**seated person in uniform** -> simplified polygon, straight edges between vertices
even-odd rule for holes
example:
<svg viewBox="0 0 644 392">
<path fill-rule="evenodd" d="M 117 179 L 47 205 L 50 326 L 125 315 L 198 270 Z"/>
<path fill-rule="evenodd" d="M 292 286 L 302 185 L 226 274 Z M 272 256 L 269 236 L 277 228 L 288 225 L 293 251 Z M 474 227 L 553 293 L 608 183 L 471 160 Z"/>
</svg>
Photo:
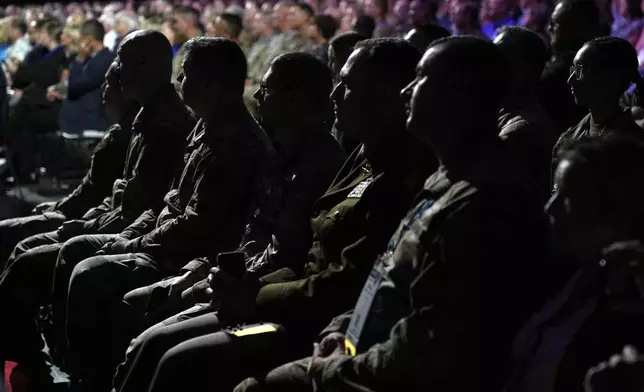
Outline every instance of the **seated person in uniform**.
<svg viewBox="0 0 644 392">
<path fill-rule="evenodd" d="M 103 91 L 103 100 L 107 116 L 115 124 L 108 128 L 103 139 L 96 147 L 92 156 L 89 170 L 78 187 L 69 195 L 58 202 L 46 203 L 36 206 L 31 216 L 9 219 L 0 221 L 0 267 L 4 264 L 16 244 L 29 236 L 54 230 L 60 226 L 65 221 L 84 218 L 89 219 L 96 211 L 88 211 L 100 204 L 104 198 L 110 198 L 112 187 L 115 181 L 120 178 L 123 172 L 128 145 L 131 134 L 132 121 L 140 109 L 140 105 L 133 100 L 123 97 L 116 63 L 113 63 L 106 73 Z"/>
<path fill-rule="evenodd" d="M 136 288 L 152 284 L 166 277 L 178 275 L 181 267 L 196 257 L 216 254 L 233 249 L 239 244 L 252 211 L 253 201 L 268 162 L 274 151 L 269 139 L 245 107 L 242 98 L 246 69 L 245 55 L 237 44 L 227 39 L 198 37 L 186 42 L 181 87 L 183 99 L 200 120 L 189 138 L 183 170 L 174 187 L 164 196 L 165 206 L 161 211 L 151 209 L 140 215 L 134 223 L 118 234 L 78 236 L 67 243 L 60 251 L 54 273 L 53 314 L 55 319 L 65 319 L 70 360 L 74 371 L 88 388 L 102 390 L 110 387 L 114 369 L 131 338 L 136 335 L 138 326 L 122 300 L 126 293 Z M 109 337 L 97 341 L 96 336 Z M 189 264 L 186 269 L 197 268 Z"/>
<path fill-rule="evenodd" d="M 523 182 L 524 173 L 515 163 L 498 137 L 497 116 L 510 83 L 508 66 L 495 44 L 473 37 L 451 37 L 432 43 L 418 66 L 416 79 L 402 92 L 409 100 L 408 131 L 433 150 L 441 166 L 427 180 L 423 190 L 391 239 L 385 252 L 372 265 L 372 270 L 353 311 L 336 319 L 322 334 L 323 340 L 315 345 L 313 356 L 281 367 L 243 382 L 236 391 L 312 390 L 449 391 L 494 391 L 502 388 L 512 337 L 528 311 L 543 299 L 536 295 L 540 281 L 535 273 L 541 266 L 540 252 L 545 226 L 538 200 Z M 165 381 L 164 372 L 156 375 Z"/>
<path fill-rule="evenodd" d="M 582 392 L 585 374 L 588 369 L 628 344 L 640 350 L 644 349 L 644 293 L 642 286 L 644 259 L 644 234 L 641 228 L 644 210 L 641 200 L 644 196 L 644 144 L 619 135 L 619 130 L 604 135 L 565 145 L 559 151 L 559 162 L 555 175 L 557 190 L 545 208 L 550 217 L 553 238 L 561 252 L 566 255 L 570 264 L 577 266 L 577 270 L 567 284 L 526 323 L 517 336 L 513 348 L 516 368 L 507 391 Z"/>
<path fill-rule="evenodd" d="M 630 108 L 622 106 L 622 99 L 626 90 L 634 83 L 638 86 L 635 91 L 636 96 L 644 93 L 644 81 L 637 70 L 638 64 L 636 51 L 627 40 L 614 37 L 601 37 L 592 40 L 583 45 L 574 58 L 573 64 L 568 82 L 576 103 L 580 106 L 587 108 L 589 112 L 579 123 L 566 131 L 558 140 L 553 151 L 552 170 L 556 169 L 556 153 L 563 144 L 599 136 L 608 132 L 617 132 L 625 136 L 640 140 L 644 139 L 644 131 L 633 120 Z"/>
<path fill-rule="evenodd" d="M 431 152 L 404 130 L 405 110 L 399 91 L 412 80 L 420 54 L 412 45 L 401 39 L 373 39 L 359 43 L 341 72 L 341 78 L 332 95 L 336 110 L 336 126 L 363 142 L 349 158 L 324 196 L 315 203 L 311 223 L 313 243 L 305 260 L 292 260 L 289 264 L 304 270 L 304 278 L 296 279 L 297 273 L 288 267 L 261 277 L 248 273 L 238 280 L 219 270 L 213 271 L 212 290 L 221 306 L 182 314 L 148 330 L 133 341 L 125 364 L 118 370 L 125 374 L 117 376 L 115 388 L 120 391 L 152 390 L 191 389 L 216 379 L 218 389 L 229 390 L 244 377 L 309 352 L 313 339 L 330 318 L 349 309 L 355 301 L 377 254 L 383 252 L 394 229 L 422 186 L 423 179 L 436 168 Z M 272 330 L 264 334 L 251 334 L 232 341 L 227 326 L 242 323 L 253 323 L 260 320 L 275 322 L 285 325 L 287 341 L 282 340 L 283 335 Z M 280 83 L 288 83 L 288 79 L 277 78 L 272 66 L 262 80 L 266 88 L 257 95 L 261 105 L 268 102 L 270 91 L 280 92 Z M 214 376 L 213 371 L 226 368 Z"/>
<path fill-rule="evenodd" d="M 165 195 L 177 170 L 187 135 L 194 126 L 193 118 L 170 83 L 172 52 L 170 44 L 161 33 L 149 30 L 141 30 L 128 35 L 119 48 L 118 66 L 123 94 L 139 103 L 142 107 L 132 124 L 132 137 L 129 144 L 123 175 L 113 188 L 111 205 L 94 218 L 65 221 L 56 231 L 34 235 L 25 239 L 16 245 L 0 277 L 0 311 L 12 315 L 11 320 L 0 324 L 0 363 L 10 359 L 21 364 L 35 387 L 46 387 L 51 381 L 41 354 L 42 342 L 35 320 L 41 307 L 52 302 L 52 286 L 58 253 L 66 241 L 83 234 L 103 234 L 119 232 L 130 224 L 146 210 L 160 210 Z"/>
<path fill-rule="evenodd" d="M 552 153 L 552 149 L 559 135 L 555 133 L 555 127 L 536 96 L 536 88 L 547 58 L 547 49 L 540 38 L 536 33 L 520 27 L 502 27 L 494 42 L 501 50 L 511 66 L 514 77 L 511 89 L 500 113 L 499 120 L 500 135 L 528 168 L 536 191 L 542 196 L 544 204 L 550 195 L 550 169 Z"/>
</svg>

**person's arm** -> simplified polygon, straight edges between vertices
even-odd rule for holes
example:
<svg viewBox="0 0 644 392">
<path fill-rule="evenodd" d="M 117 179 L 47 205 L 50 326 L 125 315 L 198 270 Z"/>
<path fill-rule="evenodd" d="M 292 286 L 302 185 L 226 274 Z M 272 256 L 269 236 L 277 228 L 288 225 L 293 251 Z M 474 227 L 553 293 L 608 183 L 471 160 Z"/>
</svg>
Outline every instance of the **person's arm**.
<svg viewBox="0 0 644 392">
<path fill-rule="evenodd" d="M 125 239 L 131 240 L 137 238 L 146 234 L 154 230 L 157 221 L 158 215 L 154 210 L 147 210 L 140 216 L 130 225 L 119 234 L 119 236 Z"/>
<path fill-rule="evenodd" d="M 104 81 L 104 76 L 111 63 L 113 58 L 110 54 L 112 52 L 103 52 L 98 56 L 89 60 L 86 66 L 76 60 L 70 68 L 69 82 L 67 88 L 67 100 L 74 100 L 79 98 L 89 92 L 99 89 Z"/>
<path fill-rule="evenodd" d="M 175 174 L 181 152 L 174 144 L 180 141 L 151 140 L 144 145 L 135 164 L 134 176 L 128 180 L 122 193 L 119 206 L 110 212 L 101 216 L 89 224 L 89 231 L 113 233 L 120 232 L 132 223 L 144 212 L 149 209 L 160 211 L 164 206 L 164 196 L 169 189 Z M 158 132 L 168 132 L 168 130 L 162 129 Z"/>
<path fill-rule="evenodd" d="M 212 155 L 200 160 L 200 167 L 196 170 L 202 174 L 196 179 L 193 194 L 182 215 L 168 221 L 153 231 L 131 242 L 127 249 L 131 252 L 144 252 L 163 255 L 164 269 L 179 270 L 183 265 L 174 265 L 179 261 L 211 254 L 212 250 L 227 251 L 231 243 L 239 243 L 250 208 L 239 204 L 244 200 L 248 199 L 247 194 L 253 185 L 256 169 L 252 161 L 244 157 L 229 159 Z M 244 220 L 239 218 L 238 214 L 245 214 Z"/>
<path fill-rule="evenodd" d="M 95 148 L 91 161 L 90 168 L 80 184 L 72 193 L 56 204 L 55 209 L 62 212 L 66 216 L 71 219 L 80 217 L 110 194 L 114 181 L 119 178 L 122 173 L 126 154 L 128 137 L 118 125 L 114 125 L 107 132 L 103 139 Z"/>
</svg>

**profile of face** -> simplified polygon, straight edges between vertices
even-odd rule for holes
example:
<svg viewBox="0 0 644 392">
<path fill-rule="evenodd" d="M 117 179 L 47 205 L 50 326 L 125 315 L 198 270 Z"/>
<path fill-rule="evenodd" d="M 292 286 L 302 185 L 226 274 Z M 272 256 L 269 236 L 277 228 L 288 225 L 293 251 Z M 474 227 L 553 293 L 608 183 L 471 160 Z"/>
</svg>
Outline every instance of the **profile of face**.
<svg viewBox="0 0 644 392">
<path fill-rule="evenodd" d="M 365 0 L 363 8 L 365 14 L 371 16 L 375 18 L 379 15 L 380 12 L 378 8 L 375 0 Z"/>
<path fill-rule="evenodd" d="M 299 6 L 292 6 L 289 13 L 288 20 L 289 29 L 298 30 L 309 23 L 309 17 Z"/>
<path fill-rule="evenodd" d="M 369 61 L 366 49 L 359 48 L 350 55 L 340 72 L 339 80 L 331 95 L 335 109 L 335 125 L 338 130 L 363 142 L 374 135 L 362 134 L 364 132 L 382 127 L 383 117 L 392 111 L 392 97 L 386 95 L 381 85 L 382 82 L 373 76 L 373 72 L 369 66 Z"/>
<path fill-rule="evenodd" d="M 571 92 L 577 104 L 583 107 L 590 107 L 605 102 L 608 94 L 612 95 L 610 86 L 613 80 L 613 78 L 596 68 L 593 69 L 593 48 L 585 44 L 577 53 L 574 59 L 568 82 Z"/>
<path fill-rule="evenodd" d="M 118 53 L 118 59 L 121 87 L 124 97 L 128 99 L 137 99 L 142 89 L 142 83 L 145 78 L 146 73 L 144 60 L 140 55 L 139 48 L 136 48 L 134 42 L 125 42 L 121 44 Z"/>
<path fill-rule="evenodd" d="M 612 243 L 606 233 L 612 228 L 608 222 L 613 220 L 603 215 L 596 181 L 593 177 L 592 172 L 584 165 L 572 160 L 562 159 L 556 170 L 554 179 L 557 189 L 546 205 L 545 210 L 549 218 L 551 229 L 551 234 L 557 248 L 565 253 L 578 259 L 584 261 Z"/>
<path fill-rule="evenodd" d="M 193 110 L 198 117 L 203 117 L 204 113 L 204 102 L 207 95 L 206 93 L 207 87 L 202 79 L 191 65 L 191 60 L 189 54 L 184 60 L 182 67 L 183 70 L 180 76 L 181 88 L 181 95 L 185 104 Z"/>
<path fill-rule="evenodd" d="M 124 100 L 119 81 L 119 76 L 117 72 L 115 72 L 116 65 L 114 63 L 106 75 L 103 87 L 103 94 L 102 96 L 105 109 L 107 115 L 110 120 L 116 122 L 120 120 L 123 114 Z"/>
<path fill-rule="evenodd" d="M 284 132 L 285 128 L 283 125 L 285 121 L 289 121 L 293 108 L 293 102 L 292 95 L 288 92 L 281 91 L 273 66 L 271 66 L 265 75 L 258 89 L 253 96 L 257 102 L 261 123 L 278 149 L 280 145 L 288 144 L 289 135 Z"/>
<path fill-rule="evenodd" d="M 570 44 L 571 28 L 566 21 L 568 12 L 564 7 L 562 3 L 559 3 L 555 8 L 552 14 L 549 27 L 550 41 L 551 46 L 554 50 L 559 51 L 565 50 Z"/>
</svg>

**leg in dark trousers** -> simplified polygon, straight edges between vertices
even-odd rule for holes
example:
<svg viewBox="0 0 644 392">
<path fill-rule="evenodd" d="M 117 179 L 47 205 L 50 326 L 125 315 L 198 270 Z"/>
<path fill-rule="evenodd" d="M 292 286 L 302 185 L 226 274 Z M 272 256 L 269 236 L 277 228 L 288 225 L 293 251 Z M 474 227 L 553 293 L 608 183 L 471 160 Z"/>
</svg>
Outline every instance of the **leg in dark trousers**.
<svg viewBox="0 0 644 392">
<path fill-rule="evenodd" d="M 248 376 L 266 371 L 286 361 L 289 346 L 284 333 L 278 330 L 246 335 L 236 335 L 233 331 L 226 330 L 188 340 L 167 351 L 160 361 L 148 390 L 150 392 L 167 392 L 181 390 L 196 390 L 208 384 L 213 391 L 230 391 L 241 381 Z M 241 329 L 250 329 L 254 326 L 248 326 Z"/>
<path fill-rule="evenodd" d="M 307 358 L 286 364 L 272 370 L 265 375 L 259 377 L 249 378 L 241 382 L 234 390 L 234 392 L 313 392 L 313 386 L 310 378 L 307 373 L 307 369 L 311 358 Z"/>
<path fill-rule="evenodd" d="M 73 269 L 69 285 L 66 322 L 68 346 L 73 368 L 77 370 L 81 379 L 88 390 L 99 392 L 111 390 L 112 379 L 115 368 L 126 349 L 130 339 L 138 333 L 138 326 L 128 307 L 123 301 L 123 296 L 135 288 L 151 284 L 163 278 L 163 274 L 157 267 L 151 257 L 145 254 L 124 254 L 92 257 L 81 262 Z"/>
<path fill-rule="evenodd" d="M 95 255 L 104 245 L 112 240 L 117 235 L 113 234 L 106 235 L 83 235 L 72 238 L 63 245 L 58 254 L 56 265 L 54 273 L 51 302 L 52 308 L 52 329 L 54 342 L 52 342 L 59 358 L 68 363 L 68 358 L 66 336 L 65 332 L 67 293 L 72 272 L 75 266 L 82 261 Z"/>
<path fill-rule="evenodd" d="M 54 266 L 60 243 L 46 245 L 39 246 L 28 250 L 20 249 L 20 256 L 12 259 L 0 276 L 0 309 L 7 317 L 0 325 L 0 361 L 13 360 L 21 364 L 23 370 L 37 371 L 45 366 L 44 359 L 41 353 L 42 343 L 37 323 L 38 313 L 41 306 L 46 304 L 50 297 Z"/>
<path fill-rule="evenodd" d="M 56 230 L 48 232 L 31 236 L 19 242 L 14 248 L 10 256 L 4 266 L 5 270 L 11 266 L 17 258 L 26 252 L 30 250 L 38 247 L 44 245 L 52 245 L 57 244 L 61 246 L 63 245 L 58 243 L 61 241 Z"/>
<path fill-rule="evenodd" d="M 16 245 L 21 241 L 31 236 L 55 230 L 66 220 L 65 216 L 59 213 L 53 212 L 49 212 L 36 215 L 9 219 L 0 221 L 0 270 L 3 268 L 5 263 Z"/>
</svg>

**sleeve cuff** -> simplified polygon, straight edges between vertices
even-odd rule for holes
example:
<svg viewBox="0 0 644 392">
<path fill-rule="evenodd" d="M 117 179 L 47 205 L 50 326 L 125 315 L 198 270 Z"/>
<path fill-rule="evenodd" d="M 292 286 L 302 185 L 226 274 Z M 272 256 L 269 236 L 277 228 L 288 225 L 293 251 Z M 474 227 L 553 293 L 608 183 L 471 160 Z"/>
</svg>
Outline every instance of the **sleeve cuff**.
<svg viewBox="0 0 644 392">
<path fill-rule="evenodd" d="M 199 274 L 204 273 L 206 277 L 211 267 L 210 263 L 204 259 L 194 259 L 182 268 L 180 272 L 182 275 L 188 272 L 199 273 Z"/>
</svg>

